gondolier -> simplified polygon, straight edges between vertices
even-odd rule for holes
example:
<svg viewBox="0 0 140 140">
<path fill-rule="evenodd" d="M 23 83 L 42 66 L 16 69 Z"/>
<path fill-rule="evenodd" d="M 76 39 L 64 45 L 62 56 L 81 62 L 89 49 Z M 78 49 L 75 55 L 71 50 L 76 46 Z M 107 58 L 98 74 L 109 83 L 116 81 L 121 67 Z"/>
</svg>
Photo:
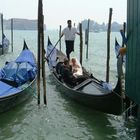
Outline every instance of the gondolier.
<svg viewBox="0 0 140 140">
<path fill-rule="evenodd" d="M 61 37 L 64 35 L 65 37 L 66 51 L 67 58 L 70 60 L 70 54 L 73 50 L 74 52 L 74 47 L 75 35 L 78 34 L 79 36 L 79 34 L 74 26 L 73 28 L 72 25 L 72 21 L 70 20 L 67 21 L 68 26 L 67 27 L 63 29 Z"/>
</svg>

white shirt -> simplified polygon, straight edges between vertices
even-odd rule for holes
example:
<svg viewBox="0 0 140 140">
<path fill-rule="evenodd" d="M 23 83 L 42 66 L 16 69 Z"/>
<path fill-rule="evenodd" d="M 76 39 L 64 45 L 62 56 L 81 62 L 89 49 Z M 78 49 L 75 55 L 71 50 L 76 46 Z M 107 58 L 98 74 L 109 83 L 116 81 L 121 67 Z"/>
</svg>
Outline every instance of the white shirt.
<svg viewBox="0 0 140 140">
<path fill-rule="evenodd" d="M 69 41 L 67 40 L 74 41 L 75 39 L 75 35 L 77 32 L 76 28 L 73 27 L 69 28 L 67 27 L 63 29 L 65 30 L 61 31 L 63 32 L 61 33 L 65 35 L 65 40 L 66 40 Z"/>
</svg>

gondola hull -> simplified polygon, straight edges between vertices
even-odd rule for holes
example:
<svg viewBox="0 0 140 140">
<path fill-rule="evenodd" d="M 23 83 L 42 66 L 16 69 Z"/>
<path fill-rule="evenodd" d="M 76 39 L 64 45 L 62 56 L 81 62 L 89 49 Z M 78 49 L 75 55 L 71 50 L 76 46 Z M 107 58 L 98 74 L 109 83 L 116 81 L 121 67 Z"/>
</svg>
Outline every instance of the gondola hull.
<svg viewBox="0 0 140 140">
<path fill-rule="evenodd" d="M 31 83 L 28 83 L 28 86 L 23 89 L 22 90 L 18 92 L 13 94 L 13 95 L 1 98 L 0 99 L 0 113 L 7 111 L 20 104 L 27 100 L 32 96 L 33 96 L 33 89 L 37 88 L 36 87 L 36 83 L 35 85 L 36 81 L 36 77 Z"/>
<path fill-rule="evenodd" d="M 55 79 L 58 86 L 57 86 L 61 93 L 62 93 L 79 103 L 87 106 L 91 108 L 92 109 L 100 111 L 105 113 L 117 115 L 121 115 L 121 114 L 123 110 L 123 101 L 121 97 L 121 96 L 114 92 L 113 91 L 105 94 L 103 92 L 105 91 L 99 85 L 93 82 L 92 81 L 87 84 L 86 84 L 81 88 L 77 89 L 75 88 L 71 88 L 64 83 L 60 81 L 55 72 L 52 72 L 52 74 Z M 98 93 L 101 93 L 99 96 Z"/>
</svg>

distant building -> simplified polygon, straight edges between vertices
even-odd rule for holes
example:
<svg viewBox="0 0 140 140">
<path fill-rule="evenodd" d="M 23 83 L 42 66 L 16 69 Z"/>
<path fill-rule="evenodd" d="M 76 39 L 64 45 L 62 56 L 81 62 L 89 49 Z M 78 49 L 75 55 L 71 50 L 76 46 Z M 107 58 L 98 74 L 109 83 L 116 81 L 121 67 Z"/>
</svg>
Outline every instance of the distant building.
<svg viewBox="0 0 140 140">
<path fill-rule="evenodd" d="M 103 32 L 107 31 L 108 26 L 109 25 L 104 23 L 104 22 L 101 24 L 100 24 L 97 22 L 93 20 L 90 20 L 89 29 L 89 31 L 94 32 Z M 120 30 L 121 28 L 122 30 L 122 24 L 116 23 L 118 22 L 113 22 L 111 26 L 111 31 L 114 32 L 119 32 Z M 86 29 L 88 25 L 88 19 L 87 21 L 86 19 L 82 21 L 82 26 L 83 30 L 87 30 Z"/>
<path fill-rule="evenodd" d="M 22 19 L 14 18 L 13 21 L 13 29 L 16 30 L 37 30 L 37 20 Z M 11 19 L 7 19 L 9 20 L 4 20 L 4 29 L 8 29 L 7 30 L 11 29 Z M 46 27 L 44 24 L 44 29 L 46 29 Z"/>
</svg>

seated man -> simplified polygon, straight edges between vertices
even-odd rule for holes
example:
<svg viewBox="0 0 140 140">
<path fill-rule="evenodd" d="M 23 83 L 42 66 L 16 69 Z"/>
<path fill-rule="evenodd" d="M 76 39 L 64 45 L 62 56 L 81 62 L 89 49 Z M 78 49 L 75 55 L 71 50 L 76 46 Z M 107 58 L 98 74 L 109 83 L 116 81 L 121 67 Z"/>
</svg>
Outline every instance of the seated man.
<svg viewBox="0 0 140 140">
<path fill-rule="evenodd" d="M 71 66 L 69 64 L 69 60 L 66 60 L 65 58 L 64 63 L 62 70 L 62 77 L 64 81 L 65 82 L 72 86 L 75 86 L 76 84 L 76 80 L 74 76 L 73 75 Z"/>
<path fill-rule="evenodd" d="M 61 74 L 62 69 L 63 65 L 63 62 L 58 62 L 56 66 L 56 70 L 57 74 Z"/>
<path fill-rule="evenodd" d="M 61 75 L 62 74 L 62 70 L 64 65 L 64 62 L 67 61 L 67 58 L 64 58 L 63 62 L 62 60 L 57 63 L 56 66 L 56 72 Z"/>
</svg>

